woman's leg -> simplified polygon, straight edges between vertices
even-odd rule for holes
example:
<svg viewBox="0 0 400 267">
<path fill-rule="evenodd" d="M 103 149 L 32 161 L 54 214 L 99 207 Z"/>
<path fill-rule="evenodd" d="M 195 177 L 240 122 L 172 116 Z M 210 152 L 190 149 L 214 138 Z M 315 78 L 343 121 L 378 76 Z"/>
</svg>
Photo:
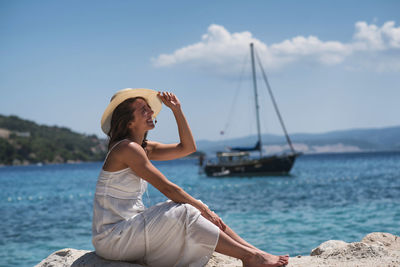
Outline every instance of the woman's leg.
<svg viewBox="0 0 400 267">
<path fill-rule="evenodd" d="M 216 251 L 220 253 L 240 259 L 245 267 L 271 267 L 280 266 L 288 264 L 288 256 L 275 256 L 262 251 L 255 248 L 243 240 L 248 246 L 242 244 L 231 237 L 227 233 L 220 231 L 219 239 L 216 247 Z M 240 241 L 242 239 L 239 237 Z M 235 234 L 237 237 L 239 236 Z"/>
<path fill-rule="evenodd" d="M 237 234 L 228 226 L 226 224 L 226 228 L 224 232 L 233 239 L 239 243 L 247 247 L 255 249 L 259 251 L 261 251 L 261 250 L 254 246 L 249 243 L 243 239 Z M 289 258 L 289 255 L 285 255 L 282 257 L 286 257 Z M 266 253 L 263 251 L 262 251 L 262 252 Z"/>
<path fill-rule="evenodd" d="M 255 249 L 259 249 L 250 244 L 243 239 L 237 234 L 227 225 L 226 224 L 226 228 L 224 232 L 233 239 L 239 243 L 247 247 Z"/>
</svg>

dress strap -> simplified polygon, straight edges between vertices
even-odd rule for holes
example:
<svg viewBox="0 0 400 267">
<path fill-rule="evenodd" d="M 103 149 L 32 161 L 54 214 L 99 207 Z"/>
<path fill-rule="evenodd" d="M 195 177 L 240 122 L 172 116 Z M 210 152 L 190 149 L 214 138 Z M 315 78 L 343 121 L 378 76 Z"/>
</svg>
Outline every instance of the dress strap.
<svg viewBox="0 0 400 267">
<path fill-rule="evenodd" d="M 119 141 L 112 146 L 107 153 L 105 158 L 104 162 L 106 161 L 108 157 L 111 152 L 117 145 L 126 140 L 130 140 L 126 138 L 124 139 Z"/>
</svg>

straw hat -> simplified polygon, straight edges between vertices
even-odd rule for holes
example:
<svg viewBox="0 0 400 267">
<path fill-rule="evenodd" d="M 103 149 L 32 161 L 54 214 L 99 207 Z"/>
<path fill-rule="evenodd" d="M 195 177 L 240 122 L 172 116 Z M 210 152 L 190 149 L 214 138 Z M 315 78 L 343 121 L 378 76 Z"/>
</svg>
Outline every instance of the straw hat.
<svg viewBox="0 0 400 267">
<path fill-rule="evenodd" d="M 141 97 L 145 99 L 154 113 L 152 117 L 153 119 L 157 116 L 161 109 L 162 105 L 162 101 L 157 96 L 158 92 L 154 90 L 150 89 L 141 89 L 143 88 L 138 89 L 126 88 L 128 89 L 123 89 L 115 93 L 111 99 L 109 104 L 105 110 L 102 117 L 101 121 L 101 125 L 102 131 L 107 135 L 109 131 L 111 126 L 111 120 L 113 112 L 117 106 L 128 98 Z"/>
</svg>

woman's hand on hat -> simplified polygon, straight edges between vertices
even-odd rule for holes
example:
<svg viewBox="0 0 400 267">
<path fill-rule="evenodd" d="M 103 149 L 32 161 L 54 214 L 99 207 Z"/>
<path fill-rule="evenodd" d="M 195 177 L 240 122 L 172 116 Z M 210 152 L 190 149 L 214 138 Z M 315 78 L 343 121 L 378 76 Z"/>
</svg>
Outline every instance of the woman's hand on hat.
<svg viewBox="0 0 400 267">
<path fill-rule="evenodd" d="M 181 108 L 181 105 L 179 100 L 176 96 L 176 95 L 170 92 L 158 92 L 158 96 L 164 104 L 172 110 L 177 110 Z"/>
</svg>

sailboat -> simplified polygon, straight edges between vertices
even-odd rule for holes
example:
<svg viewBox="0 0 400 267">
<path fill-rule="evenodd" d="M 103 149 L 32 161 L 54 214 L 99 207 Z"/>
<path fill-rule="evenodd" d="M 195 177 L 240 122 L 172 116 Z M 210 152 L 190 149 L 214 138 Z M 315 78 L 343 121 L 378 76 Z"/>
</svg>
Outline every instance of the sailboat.
<svg viewBox="0 0 400 267">
<path fill-rule="evenodd" d="M 228 152 L 216 152 L 217 162 L 207 162 L 204 167 L 204 171 L 207 176 L 215 177 L 234 176 L 257 176 L 280 175 L 288 174 L 294 165 L 296 159 L 301 153 L 296 152 L 293 146 L 285 127 L 266 75 L 262 66 L 261 61 L 257 58 L 265 82 L 274 107 L 285 135 L 286 139 L 291 151 L 290 153 L 279 155 L 273 155 L 265 156 L 263 155 L 261 134 L 260 125 L 260 120 L 256 74 L 254 51 L 254 46 L 252 42 L 250 45 L 252 72 L 256 112 L 258 140 L 255 146 L 250 148 L 242 147 L 231 148 Z M 259 151 L 259 157 L 255 158 L 250 156 L 250 151 Z"/>
</svg>

